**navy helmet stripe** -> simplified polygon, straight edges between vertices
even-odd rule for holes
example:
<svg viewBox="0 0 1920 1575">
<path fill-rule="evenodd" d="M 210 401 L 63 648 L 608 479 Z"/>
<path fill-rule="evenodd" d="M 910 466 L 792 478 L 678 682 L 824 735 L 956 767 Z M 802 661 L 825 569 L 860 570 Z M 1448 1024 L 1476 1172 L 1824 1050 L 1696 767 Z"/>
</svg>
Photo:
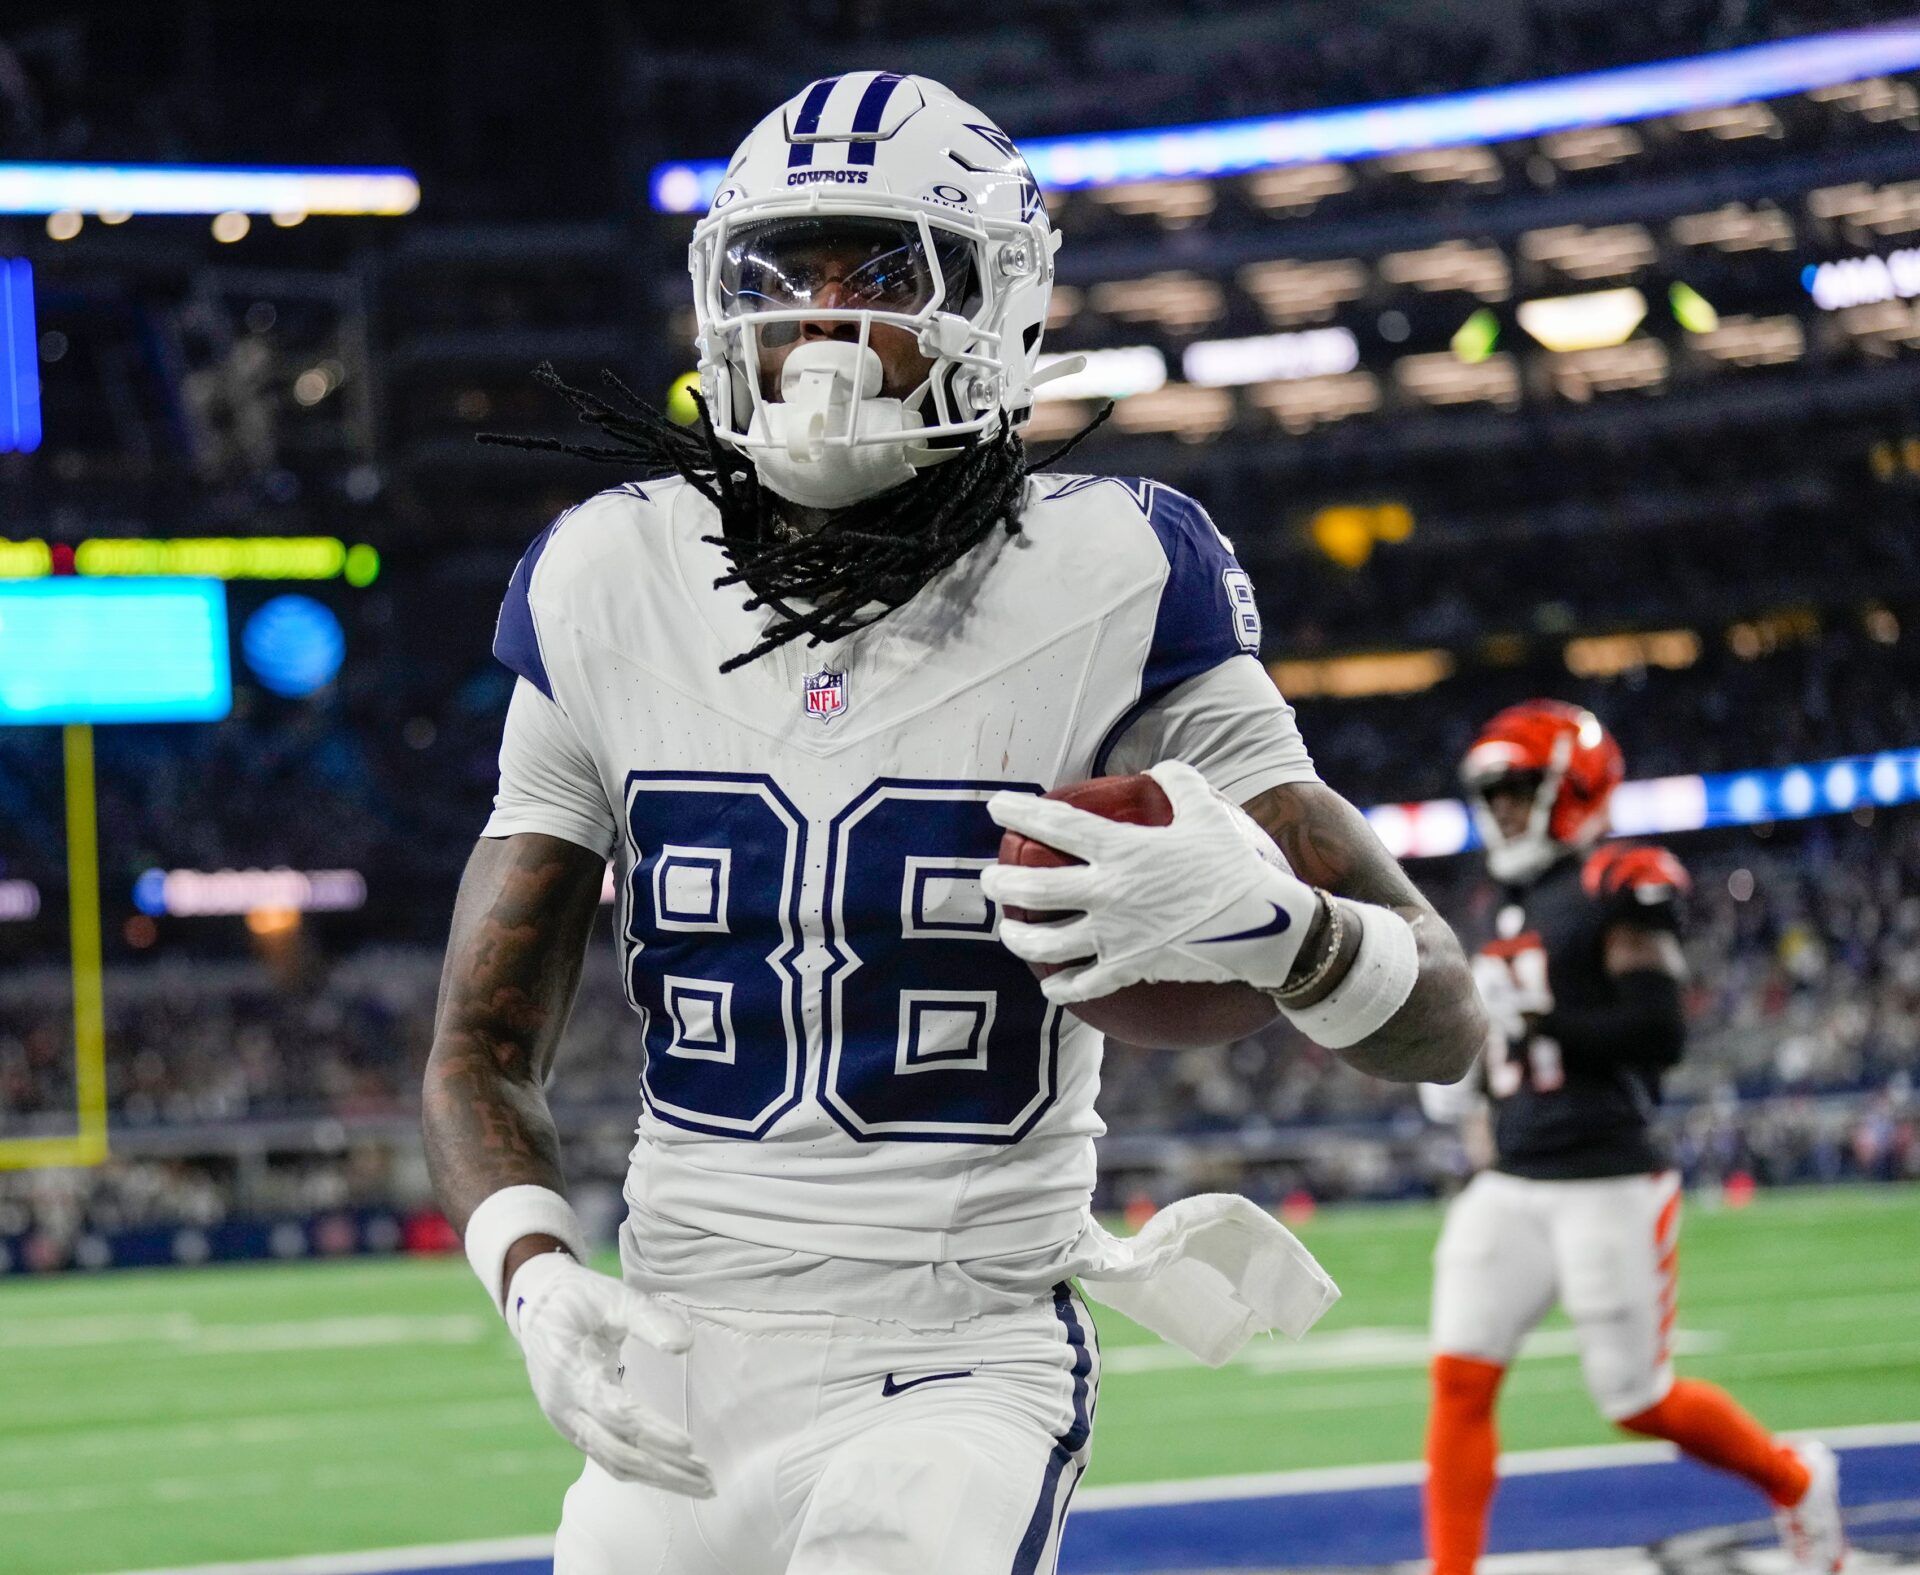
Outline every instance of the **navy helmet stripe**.
<svg viewBox="0 0 1920 1575">
<path fill-rule="evenodd" d="M 864 91 L 856 109 L 851 129 L 854 135 L 870 134 L 878 130 L 887 104 L 895 88 L 902 79 L 899 74 L 882 72 L 875 75 Z M 877 146 L 875 141 L 856 141 L 850 147 L 848 165 L 873 165 Z"/>
<path fill-rule="evenodd" d="M 797 116 L 789 129 L 790 135 L 812 135 L 818 132 L 819 123 L 829 97 L 841 77 L 818 80 L 810 85 Z M 790 145 L 789 168 L 811 165 L 814 144 L 797 142 Z"/>
</svg>

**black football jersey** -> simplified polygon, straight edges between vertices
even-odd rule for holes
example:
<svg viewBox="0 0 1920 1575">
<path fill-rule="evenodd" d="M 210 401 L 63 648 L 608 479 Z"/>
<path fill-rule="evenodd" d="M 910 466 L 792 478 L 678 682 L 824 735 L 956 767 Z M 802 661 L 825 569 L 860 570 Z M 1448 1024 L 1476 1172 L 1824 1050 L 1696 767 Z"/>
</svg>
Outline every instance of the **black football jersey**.
<svg viewBox="0 0 1920 1575">
<path fill-rule="evenodd" d="M 1625 1042 L 1600 1065 L 1568 1066 L 1551 1037 L 1530 1031 L 1519 1015 L 1606 1007 L 1616 988 L 1604 965 L 1604 936 L 1616 923 L 1677 930 L 1677 900 L 1687 879 L 1672 856 L 1659 848 L 1613 846 L 1563 859 L 1530 886 L 1504 888 L 1490 934 L 1473 961 L 1496 1026 L 1484 1065 L 1499 1171 L 1535 1179 L 1586 1179 L 1665 1169 L 1667 1158 L 1651 1125 L 1660 1099 L 1663 1057 Z M 1503 999 L 1514 1003 L 1508 1014 L 1492 1008 Z"/>
</svg>

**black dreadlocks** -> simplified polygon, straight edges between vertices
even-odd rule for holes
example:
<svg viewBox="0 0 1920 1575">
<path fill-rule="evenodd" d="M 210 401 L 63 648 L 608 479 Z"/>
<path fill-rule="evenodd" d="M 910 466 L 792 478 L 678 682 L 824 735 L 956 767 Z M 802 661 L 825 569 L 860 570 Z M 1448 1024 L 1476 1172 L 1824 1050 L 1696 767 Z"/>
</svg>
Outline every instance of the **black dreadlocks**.
<svg viewBox="0 0 1920 1575">
<path fill-rule="evenodd" d="M 759 643 L 721 663 L 726 673 L 804 635 L 813 644 L 835 641 L 886 616 L 983 540 L 999 522 L 1010 536 L 1019 532 L 1019 507 L 1027 476 L 1067 455 L 1112 413 L 1108 403 L 1086 426 L 1037 460 L 1029 460 L 1025 445 L 1005 421 L 960 454 L 873 498 L 833 512 L 814 532 L 792 532 L 780 517 L 777 498 L 761 485 L 749 460 L 717 439 L 705 401 L 694 392 L 698 418 L 693 426 L 680 426 L 637 397 L 611 370 L 600 373 L 614 402 L 569 384 L 544 362 L 533 376 L 567 402 L 579 420 L 613 439 L 613 446 L 565 443 L 559 439 L 486 433 L 478 441 L 642 468 L 646 476 L 677 474 L 716 506 L 722 518 L 722 534 L 704 539 L 724 550 L 732 567 L 714 587 L 745 583 L 753 593 L 748 608 L 771 607 L 777 615 Z"/>
</svg>

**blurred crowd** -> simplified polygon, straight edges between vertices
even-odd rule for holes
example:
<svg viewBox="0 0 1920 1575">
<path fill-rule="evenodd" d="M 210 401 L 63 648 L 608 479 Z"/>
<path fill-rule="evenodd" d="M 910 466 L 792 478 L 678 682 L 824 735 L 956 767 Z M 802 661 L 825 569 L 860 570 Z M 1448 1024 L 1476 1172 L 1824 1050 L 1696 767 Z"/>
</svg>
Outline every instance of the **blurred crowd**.
<svg viewBox="0 0 1920 1575">
<path fill-rule="evenodd" d="M 1736 626 L 1729 635 L 1703 634 L 1696 659 L 1684 669 L 1631 668 L 1611 677 L 1575 677 L 1560 661 L 1557 643 L 1549 660 L 1465 670 L 1428 693 L 1363 699 L 1295 700 L 1302 730 L 1322 777 L 1361 804 L 1458 795 L 1457 764 L 1484 722 L 1506 704 L 1544 695 L 1586 705 L 1620 738 L 1630 778 L 1737 770 L 1909 747 L 1920 738 L 1920 627 L 1909 633 L 1898 613 L 1879 607 L 1870 630 L 1846 618 L 1822 629 L 1815 623 L 1763 654 L 1754 655 L 1745 640 L 1763 640 L 1754 625 Z"/>
<path fill-rule="evenodd" d="M 97 741 L 103 868 L 109 911 L 123 905 L 146 868 L 357 868 L 369 877 L 369 910 L 338 929 L 338 939 L 438 942 L 462 863 L 491 806 L 500 721 L 513 680 L 486 650 L 495 605 L 512 563 L 493 557 L 342 597 L 350 657 L 339 679 L 312 698 L 288 702 L 241 683 L 232 717 L 216 725 L 103 729 Z M 1355 699 L 1294 695 L 1304 734 L 1324 779 L 1361 805 L 1454 794 L 1454 766 L 1486 716 L 1517 699 L 1548 694 L 1590 705 L 1620 736 L 1632 776 L 1775 766 L 1920 742 L 1920 610 L 1900 603 L 1778 621 L 1700 628 L 1697 657 L 1684 670 L 1633 666 L 1611 677 L 1574 677 L 1563 663 L 1561 638 L 1535 638 L 1500 666 L 1487 663 L 1481 643 L 1462 642 L 1454 673 L 1426 692 Z M 12 730 L 0 740 L 0 877 L 28 877 L 48 891 L 62 886 L 63 777 L 59 739 L 51 730 Z M 1287 627 L 1270 628 L 1269 651 L 1295 655 Z M 443 614 L 432 630 L 403 610 L 425 604 Z M 47 945 L 60 941 L 48 912 Z"/>
<path fill-rule="evenodd" d="M 0 1239 L 23 1234 L 26 1223 L 78 1236 L 159 1222 L 186 1224 L 356 1206 L 420 1209 L 430 1201 L 413 1126 L 439 959 L 428 949 L 394 947 L 278 975 L 256 963 L 168 964 L 119 971 L 109 992 L 109 1100 L 124 1156 L 100 1171 L 0 1176 Z M 1666 1122 L 1677 1158 L 1693 1181 L 1920 1179 L 1920 812 L 1890 813 L 1685 839 L 1679 847 L 1696 880 L 1689 907 L 1691 1045 L 1686 1063 L 1671 1077 Z M 1225 1183 L 1266 1198 L 1424 1195 L 1454 1185 L 1466 1164 L 1459 1143 L 1422 1123 L 1410 1089 L 1365 1078 L 1283 1029 L 1219 1049 L 1170 1052 L 1111 1045 L 1099 1106 L 1110 1128 L 1103 1202 L 1114 1205 Z M 599 1189 L 611 1209 L 638 1108 L 638 1024 L 622 1000 L 611 946 L 597 939 L 551 1092 L 576 1182 Z M 0 1136 L 44 1133 L 71 1119 L 70 1019 L 58 973 L 29 974 L 0 1004 Z M 1450 917 L 1469 923 L 1488 894 L 1467 859 L 1414 867 Z"/>
</svg>

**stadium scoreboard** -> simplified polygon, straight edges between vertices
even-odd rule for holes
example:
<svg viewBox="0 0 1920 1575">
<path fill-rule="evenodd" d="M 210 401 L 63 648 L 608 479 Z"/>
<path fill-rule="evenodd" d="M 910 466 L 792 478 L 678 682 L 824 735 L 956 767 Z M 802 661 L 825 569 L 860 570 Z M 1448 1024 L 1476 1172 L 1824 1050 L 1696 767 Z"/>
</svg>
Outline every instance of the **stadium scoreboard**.
<svg viewBox="0 0 1920 1575">
<path fill-rule="evenodd" d="M 219 720 L 231 710 L 231 678 L 224 585 L 213 579 L 97 580 L 57 578 L 0 584 L 0 726 Z"/>
</svg>

